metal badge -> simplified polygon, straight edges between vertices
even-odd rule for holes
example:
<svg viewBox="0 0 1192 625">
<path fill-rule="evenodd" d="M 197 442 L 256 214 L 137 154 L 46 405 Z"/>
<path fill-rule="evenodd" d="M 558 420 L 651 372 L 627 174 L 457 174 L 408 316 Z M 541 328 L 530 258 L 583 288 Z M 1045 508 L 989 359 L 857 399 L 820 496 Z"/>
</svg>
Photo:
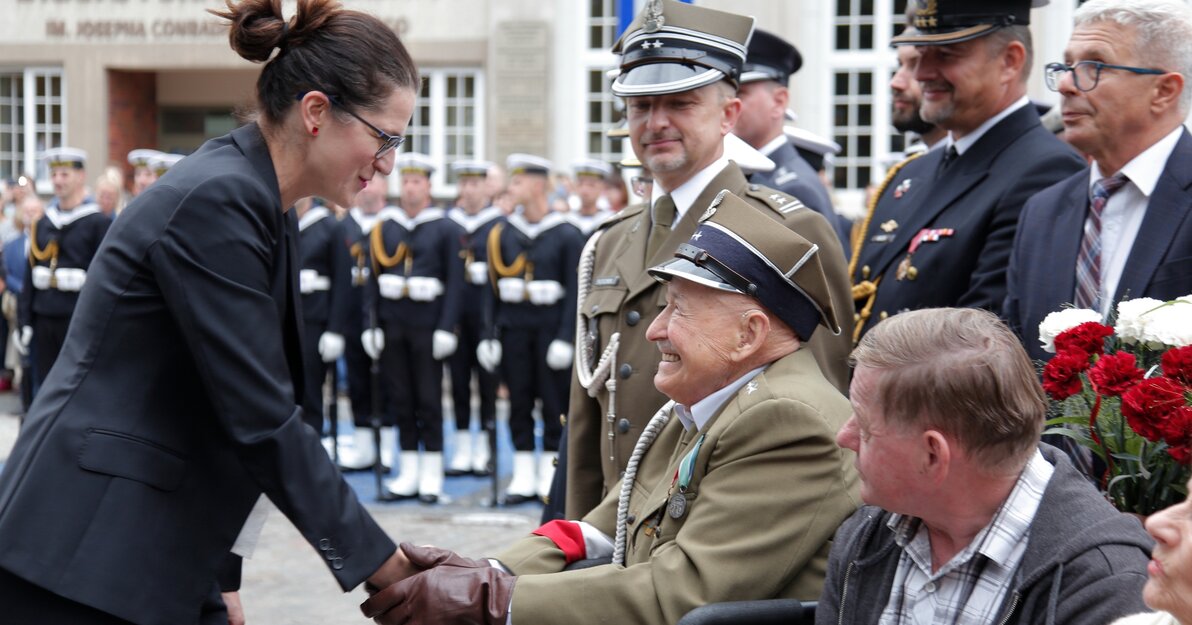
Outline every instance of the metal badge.
<svg viewBox="0 0 1192 625">
<path fill-rule="evenodd" d="M 667 507 L 667 512 L 670 517 L 674 519 L 679 519 L 685 514 L 687 505 L 686 497 L 682 493 L 676 494 L 671 498 Z"/>
<path fill-rule="evenodd" d="M 665 23 L 660 0 L 651 0 L 646 8 L 645 12 L 644 31 L 651 33 L 656 32 L 661 29 Z"/>
</svg>

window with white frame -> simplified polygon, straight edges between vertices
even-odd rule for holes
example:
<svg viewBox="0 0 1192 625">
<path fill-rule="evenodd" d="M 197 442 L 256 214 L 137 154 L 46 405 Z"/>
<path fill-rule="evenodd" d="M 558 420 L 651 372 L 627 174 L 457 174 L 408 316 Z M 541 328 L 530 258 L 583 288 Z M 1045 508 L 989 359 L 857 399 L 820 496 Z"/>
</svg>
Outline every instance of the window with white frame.
<svg viewBox="0 0 1192 625">
<path fill-rule="evenodd" d="M 897 66 L 896 54 L 890 46 L 890 39 L 901 30 L 905 22 L 906 0 L 836 0 L 833 21 L 834 43 L 830 59 L 832 75 L 833 136 L 843 149 L 834 159 L 834 186 L 840 190 L 863 191 L 867 186 L 880 182 L 891 155 L 903 149 L 903 138 L 890 125 L 890 104 L 889 79 Z"/>
<path fill-rule="evenodd" d="M 400 150 L 428 154 L 439 167 L 432 177 L 432 190 L 437 197 L 452 197 L 456 192 L 456 180 L 450 169 L 450 163 L 459 160 L 486 158 L 484 140 L 484 75 L 480 69 L 424 69 L 422 86 L 416 100 L 412 117 L 405 134 L 406 139 Z M 399 176 L 390 176 L 390 192 L 396 195 L 400 188 Z"/>
<path fill-rule="evenodd" d="M 610 52 L 617 36 L 619 1 L 615 0 L 589 0 L 589 9 L 585 27 L 587 34 L 587 46 L 583 56 L 584 62 L 586 102 L 583 149 L 588 158 L 612 162 L 620 161 L 622 152 L 622 137 L 608 137 L 608 130 L 620 124 L 624 119 L 623 102 L 611 93 L 611 82 L 607 76 L 607 71 L 618 66 L 618 58 Z"/>
<path fill-rule="evenodd" d="M 40 192 L 47 192 L 49 187 L 48 172 L 39 157 L 47 149 L 64 145 L 66 136 L 65 117 L 65 84 L 62 68 L 26 68 L 6 69 L 0 68 L 0 178 L 13 179 L 26 172 L 33 172 Z"/>
</svg>

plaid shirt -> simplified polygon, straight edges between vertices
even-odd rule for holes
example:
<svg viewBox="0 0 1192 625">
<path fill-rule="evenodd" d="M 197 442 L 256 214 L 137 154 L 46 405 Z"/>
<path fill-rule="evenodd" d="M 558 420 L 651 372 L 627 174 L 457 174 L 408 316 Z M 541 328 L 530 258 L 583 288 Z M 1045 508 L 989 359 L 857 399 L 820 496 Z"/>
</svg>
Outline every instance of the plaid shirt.
<svg viewBox="0 0 1192 625">
<path fill-rule="evenodd" d="M 1025 552 L 1031 524 L 1054 468 L 1037 450 L 1019 477 L 1010 494 L 989 523 L 974 538 L 972 542 L 933 574 L 930 541 L 927 530 L 917 518 L 892 514 L 887 526 L 894 532 L 896 544 L 903 549 L 888 600 L 878 625 L 929 625 L 933 624 L 986 625 L 993 622 L 1010 587 L 1011 579 Z"/>
</svg>

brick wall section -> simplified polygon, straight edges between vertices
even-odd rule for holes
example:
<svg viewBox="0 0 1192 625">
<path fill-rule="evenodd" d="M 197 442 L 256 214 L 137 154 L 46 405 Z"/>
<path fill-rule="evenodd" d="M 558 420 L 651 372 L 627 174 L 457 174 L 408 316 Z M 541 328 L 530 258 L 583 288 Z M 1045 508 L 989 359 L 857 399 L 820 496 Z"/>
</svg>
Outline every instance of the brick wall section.
<svg viewBox="0 0 1192 625">
<path fill-rule="evenodd" d="M 156 74 L 152 72 L 140 72 L 108 70 L 107 76 L 109 99 L 108 162 L 122 167 L 125 173 L 126 186 L 130 191 L 132 183 L 132 168 L 127 161 L 127 152 L 139 148 L 156 148 L 158 143 L 158 108 L 156 100 Z"/>
</svg>

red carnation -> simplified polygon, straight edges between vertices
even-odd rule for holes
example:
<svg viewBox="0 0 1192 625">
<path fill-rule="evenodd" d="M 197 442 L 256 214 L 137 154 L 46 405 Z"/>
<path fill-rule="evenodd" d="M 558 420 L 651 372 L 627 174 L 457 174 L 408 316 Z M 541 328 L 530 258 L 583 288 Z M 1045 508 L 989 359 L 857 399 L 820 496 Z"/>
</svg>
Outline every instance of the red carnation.
<svg viewBox="0 0 1192 625">
<path fill-rule="evenodd" d="M 1182 465 L 1187 465 L 1192 463 L 1192 449 L 1186 446 L 1182 446 L 1178 447 L 1168 447 L 1167 451 L 1172 458 L 1178 463 Z"/>
<path fill-rule="evenodd" d="M 1082 385 L 1080 374 L 1091 366 L 1086 353 L 1075 351 L 1061 351 L 1046 364 L 1043 371 L 1043 387 L 1048 394 L 1057 401 L 1061 401 L 1081 391 Z"/>
<path fill-rule="evenodd" d="M 1192 407 L 1181 406 L 1170 413 L 1161 426 L 1164 439 L 1170 447 L 1184 447 L 1192 445 Z"/>
<path fill-rule="evenodd" d="M 1171 413 L 1185 405 L 1185 387 L 1176 380 L 1166 377 L 1143 379 L 1122 395 L 1121 407 L 1122 413 L 1133 430 L 1149 440 L 1156 442 L 1163 438 L 1164 424 Z"/>
<path fill-rule="evenodd" d="M 1180 347 L 1170 349 L 1163 354 L 1162 359 L 1162 368 L 1166 376 L 1178 379 L 1185 384 L 1192 385 L 1192 345 L 1188 346 Z"/>
<path fill-rule="evenodd" d="M 1124 351 L 1100 357 L 1087 374 L 1097 393 L 1108 396 L 1119 396 L 1143 378 L 1144 372 L 1136 366 L 1136 357 L 1132 354 Z"/>
<path fill-rule="evenodd" d="M 1113 334 L 1113 328 L 1097 322 L 1084 322 L 1056 336 L 1054 343 L 1057 352 L 1072 351 L 1079 351 L 1089 356 L 1104 353 L 1104 339 Z"/>
</svg>

